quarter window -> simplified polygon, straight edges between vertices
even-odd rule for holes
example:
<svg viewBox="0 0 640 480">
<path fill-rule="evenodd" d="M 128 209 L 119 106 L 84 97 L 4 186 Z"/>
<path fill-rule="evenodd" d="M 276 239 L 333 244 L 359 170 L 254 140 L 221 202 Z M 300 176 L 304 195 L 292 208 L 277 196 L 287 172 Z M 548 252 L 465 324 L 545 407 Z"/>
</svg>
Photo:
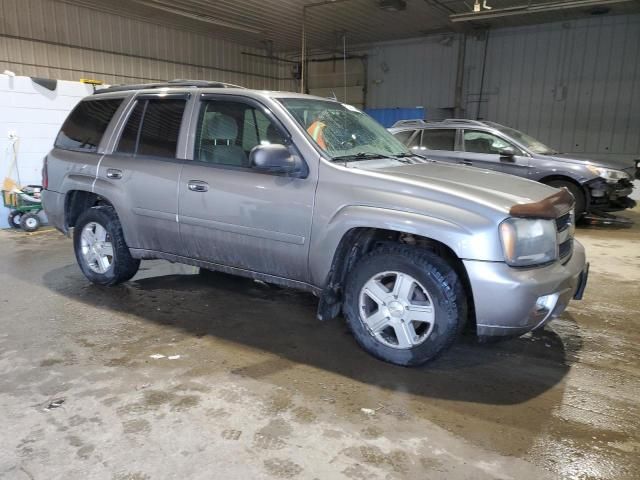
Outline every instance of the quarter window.
<svg viewBox="0 0 640 480">
<path fill-rule="evenodd" d="M 464 135 L 464 147 L 466 152 L 489 154 L 500 154 L 506 150 L 517 151 L 514 146 L 499 137 L 486 132 L 474 130 L 465 130 Z"/>
<path fill-rule="evenodd" d="M 434 150 L 453 151 L 455 148 L 455 143 L 456 129 L 423 129 L 422 146 L 430 150 Z"/>
<path fill-rule="evenodd" d="M 285 140 L 280 130 L 262 111 L 247 104 L 233 101 L 207 101 L 202 104 L 196 137 L 195 160 L 221 165 L 244 167 L 249 167 L 249 156 L 251 149 L 258 145 L 271 144 L 285 144 Z"/>
<path fill-rule="evenodd" d="M 168 158 L 175 158 L 182 119 L 186 103 L 185 99 L 148 99 L 139 100 L 131 114 L 123 131 L 117 150 L 118 152 L 139 155 L 144 155 Z"/>
<path fill-rule="evenodd" d="M 99 144 L 112 118 L 116 111 L 122 103 L 122 99 L 109 99 L 107 100 L 86 100 L 79 103 L 65 121 L 55 141 L 55 147 L 68 150 L 73 150 L 87 152 L 96 152 Z"/>
<path fill-rule="evenodd" d="M 394 134 L 395 138 L 405 145 L 407 145 L 409 140 L 415 131 L 416 130 L 404 130 L 398 132 Z"/>
</svg>

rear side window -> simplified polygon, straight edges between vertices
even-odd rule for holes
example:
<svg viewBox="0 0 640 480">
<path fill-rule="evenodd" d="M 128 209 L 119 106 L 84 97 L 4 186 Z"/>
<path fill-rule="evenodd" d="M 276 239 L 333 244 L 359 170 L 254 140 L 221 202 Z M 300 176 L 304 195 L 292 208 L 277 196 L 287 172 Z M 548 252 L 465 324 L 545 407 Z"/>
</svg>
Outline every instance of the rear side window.
<svg viewBox="0 0 640 480">
<path fill-rule="evenodd" d="M 169 158 L 175 158 L 182 119 L 186 103 L 185 99 L 148 99 L 139 101 L 128 119 L 119 142 L 117 152 L 138 155 L 145 155 Z"/>
<path fill-rule="evenodd" d="M 431 150 L 438 150 L 453 151 L 455 147 L 455 139 L 456 129 L 423 129 L 422 146 Z"/>
<path fill-rule="evenodd" d="M 399 131 L 394 134 L 395 138 L 405 145 L 407 145 L 408 141 L 413 134 L 415 130 L 405 130 L 403 131 Z"/>
<path fill-rule="evenodd" d="M 86 100 L 79 103 L 65 121 L 55 141 L 55 147 L 68 150 L 73 150 L 87 152 L 96 152 L 99 144 L 114 114 L 121 104 L 124 99 L 110 99 L 106 100 Z"/>
</svg>

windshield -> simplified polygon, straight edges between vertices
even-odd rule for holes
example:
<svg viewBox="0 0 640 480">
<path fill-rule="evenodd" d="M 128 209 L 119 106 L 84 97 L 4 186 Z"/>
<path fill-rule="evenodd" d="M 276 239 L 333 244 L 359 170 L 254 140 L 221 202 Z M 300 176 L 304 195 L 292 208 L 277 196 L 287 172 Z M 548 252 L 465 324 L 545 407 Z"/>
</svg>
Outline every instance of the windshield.
<svg viewBox="0 0 640 480">
<path fill-rule="evenodd" d="M 366 114 L 351 106 L 332 101 L 300 98 L 281 98 L 279 100 L 311 137 L 317 145 L 333 159 L 356 160 L 385 157 L 406 156 L 414 155 L 401 143 L 392 136 L 387 130 Z"/>
<path fill-rule="evenodd" d="M 518 130 L 492 122 L 484 122 L 503 133 L 512 138 L 532 152 L 544 155 L 551 155 L 559 153 L 538 140 Z"/>
</svg>

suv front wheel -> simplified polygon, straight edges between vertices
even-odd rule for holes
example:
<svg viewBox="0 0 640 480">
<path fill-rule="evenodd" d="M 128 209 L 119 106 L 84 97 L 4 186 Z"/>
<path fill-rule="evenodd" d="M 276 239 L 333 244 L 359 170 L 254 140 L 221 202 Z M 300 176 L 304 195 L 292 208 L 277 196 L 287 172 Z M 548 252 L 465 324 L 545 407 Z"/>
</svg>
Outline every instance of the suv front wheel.
<svg viewBox="0 0 640 480">
<path fill-rule="evenodd" d="M 89 209 L 82 213 L 76 223 L 74 231 L 74 248 L 77 261 L 84 275 L 93 283 L 109 286 L 124 282 L 132 278 L 138 271 L 140 260 L 132 258 L 125 242 L 120 222 L 113 208 L 106 206 L 97 206 Z"/>
<path fill-rule="evenodd" d="M 351 271 L 346 285 L 344 311 L 349 326 L 357 342 L 368 352 L 379 359 L 402 366 L 416 366 L 430 361 L 451 346 L 461 330 L 466 318 L 466 301 L 461 283 L 454 270 L 441 258 L 432 252 L 407 246 L 398 245 L 380 248 L 368 254 Z"/>
</svg>

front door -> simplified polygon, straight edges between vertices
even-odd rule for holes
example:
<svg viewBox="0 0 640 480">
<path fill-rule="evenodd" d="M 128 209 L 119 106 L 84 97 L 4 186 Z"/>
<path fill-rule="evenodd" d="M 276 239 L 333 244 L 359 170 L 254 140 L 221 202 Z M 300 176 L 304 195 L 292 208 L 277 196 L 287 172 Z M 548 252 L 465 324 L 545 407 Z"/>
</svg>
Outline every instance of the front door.
<svg viewBox="0 0 640 480">
<path fill-rule="evenodd" d="M 462 139 L 462 148 L 464 152 L 464 160 L 476 167 L 492 170 L 523 177 L 527 177 L 530 169 L 530 158 L 519 148 L 501 137 L 491 133 L 480 130 L 468 129 L 464 129 Z"/>
<path fill-rule="evenodd" d="M 104 195 L 113 202 L 120 219 L 127 243 L 130 248 L 179 254 L 179 230 L 177 220 L 177 193 L 179 176 L 182 162 L 175 157 L 186 103 L 185 95 L 171 96 L 144 95 L 139 97 L 131 107 L 129 116 L 112 153 L 101 160 L 98 176 L 109 186 Z"/>
<path fill-rule="evenodd" d="M 179 187 L 179 222 L 182 241 L 190 257 L 214 263 L 300 281 L 308 280 L 307 262 L 314 196 L 317 180 L 313 174 L 305 178 L 286 177 L 257 171 L 251 168 L 249 157 L 251 149 L 257 145 L 269 143 L 287 145 L 293 155 L 299 155 L 284 128 L 266 107 L 255 101 L 241 97 L 219 95 L 202 99 L 197 116 L 193 159 L 184 164 Z"/>
</svg>

